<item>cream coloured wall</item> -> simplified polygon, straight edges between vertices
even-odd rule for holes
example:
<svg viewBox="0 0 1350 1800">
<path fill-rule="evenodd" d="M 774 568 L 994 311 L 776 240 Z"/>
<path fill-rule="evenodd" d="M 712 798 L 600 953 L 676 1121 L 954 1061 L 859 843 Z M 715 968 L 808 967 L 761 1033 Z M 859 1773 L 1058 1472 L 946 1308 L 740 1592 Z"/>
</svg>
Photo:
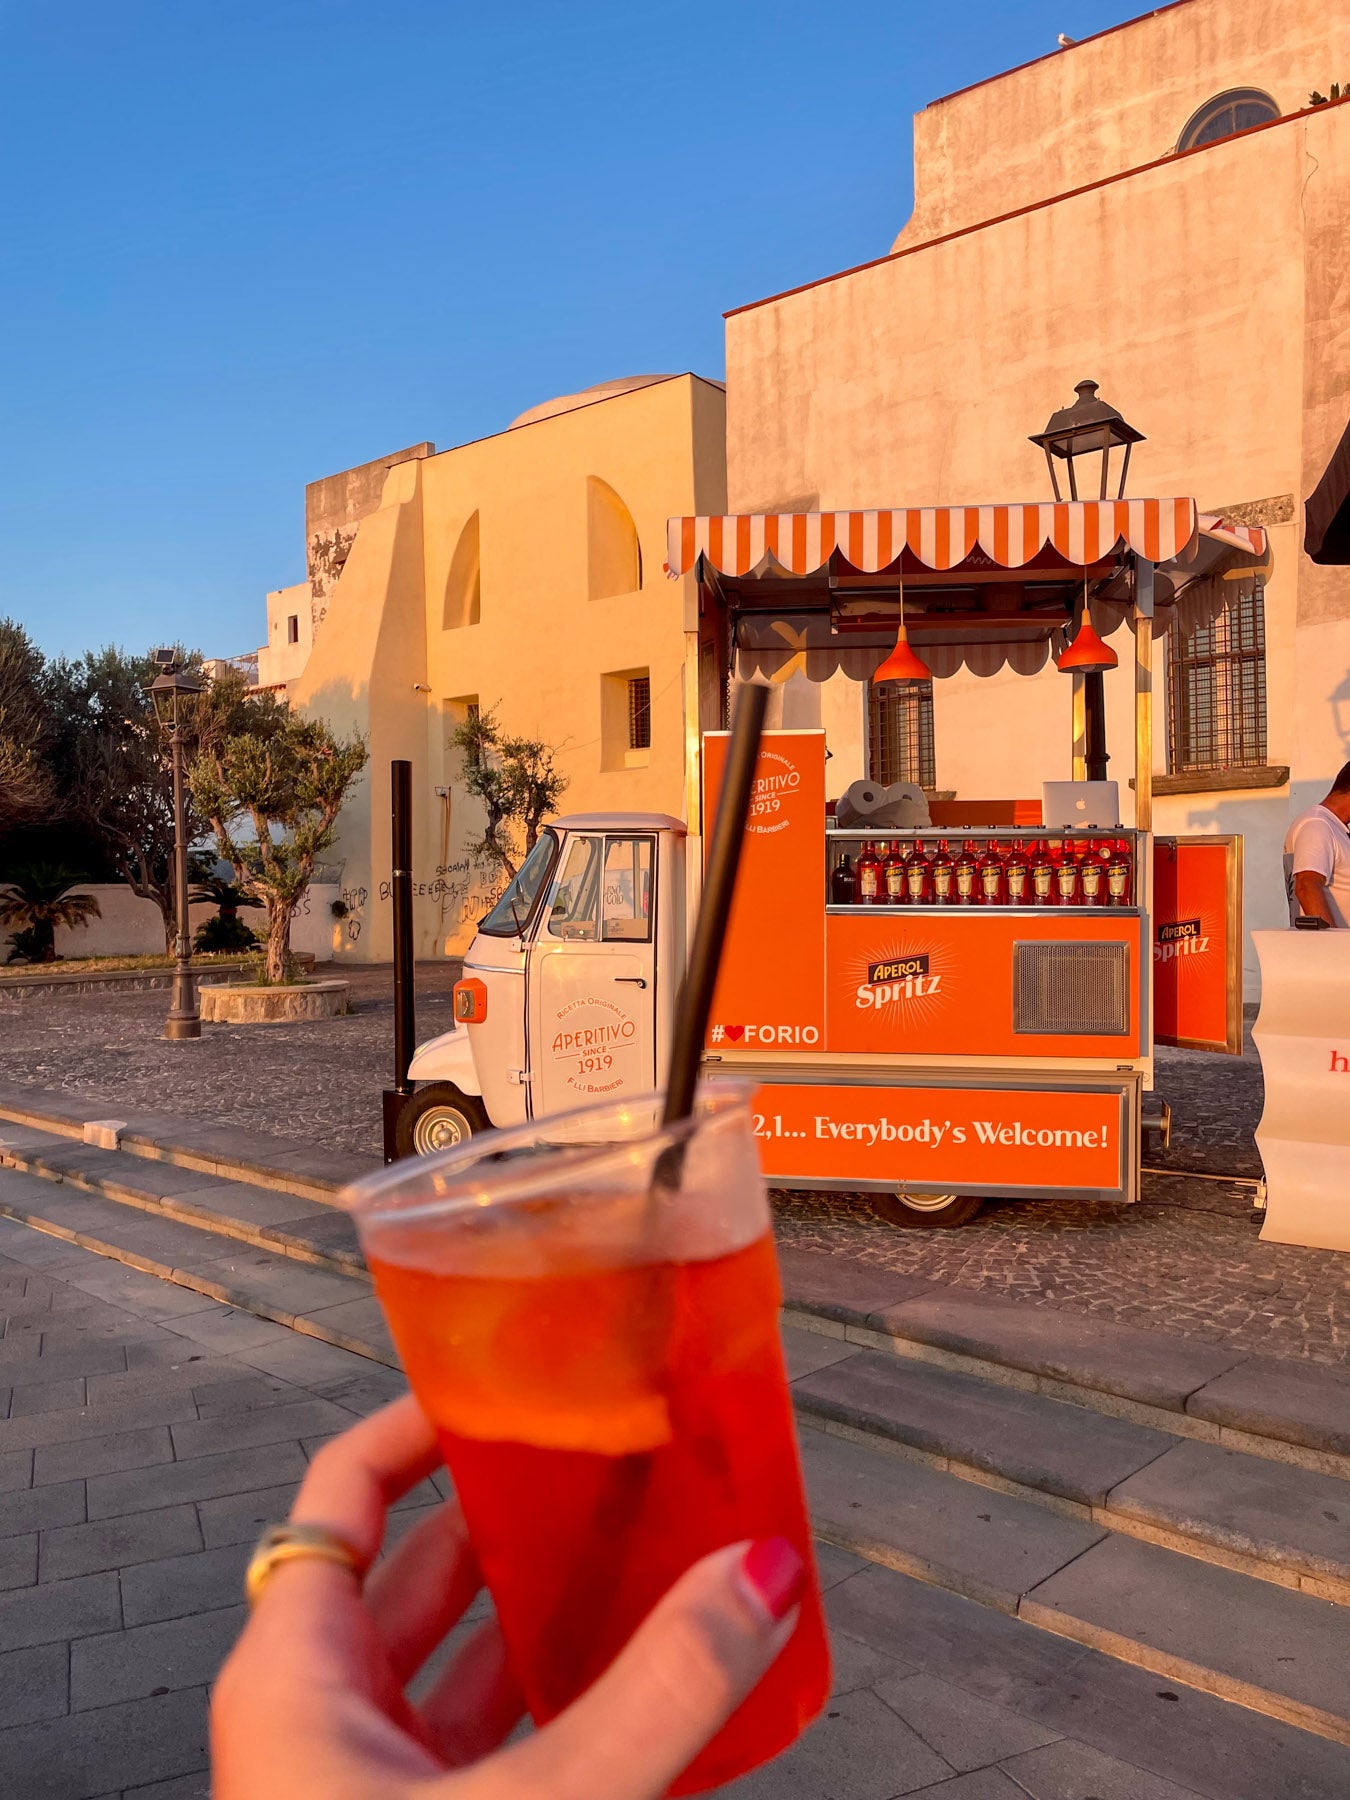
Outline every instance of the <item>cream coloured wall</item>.
<svg viewBox="0 0 1350 1800">
<path fill-rule="evenodd" d="M 670 582 L 664 572 L 665 523 L 669 514 L 725 507 L 724 404 L 720 386 L 685 375 L 591 401 L 474 443 L 391 468 L 380 509 L 362 520 L 302 677 L 292 688 L 292 703 L 370 737 L 370 775 L 344 812 L 333 858 L 343 863 L 343 892 L 350 908 L 339 955 L 379 961 L 390 956 L 388 764 L 401 755 L 413 762 L 415 931 L 418 955 L 450 954 L 463 947 L 497 887 L 491 870 L 475 864 L 469 851 L 482 826 L 449 739 L 469 700 L 496 710 L 505 732 L 537 737 L 554 746 L 569 782 L 563 809 L 684 811 L 684 629 L 694 602 L 691 581 Z M 606 756 L 602 720 L 604 675 L 640 670 L 651 674 L 651 750 L 646 760 Z M 596 486 L 617 497 L 636 531 L 643 566 L 641 587 L 591 600 L 625 564 L 596 539 Z M 466 528 L 476 519 L 478 622 L 445 623 L 465 618 Z M 596 582 L 597 553 L 608 558 Z"/>
<path fill-rule="evenodd" d="M 296 679 L 303 673 L 313 644 L 314 634 L 310 585 L 307 581 L 268 593 L 266 598 L 267 642 L 258 649 L 258 682 L 260 686 L 282 685 Z M 289 621 L 293 618 L 296 622 L 297 642 L 289 642 Z"/>
<path fill-rule="evenodd" d="M 818 495 L 822 509 L 1048 498 L 1044 459 L 1026 440 L 1088 375 L 1147 437 L 1131 463 L 1132 494 L 1194 493 L 1203 510 L 1249 505 L 1270 528 L 1276 571 L 1266 590 L 1269 763 L 1293 769 L 1288 788 L 1171 795 L 1154 803 L 1157 831 L 1241 831 L 1246 839 L 1248 927 L 1285 922 L 1278 849 L 1291 811 L 1309 803 L 1350 750 L 1350 571 L 1314 569 L 1301 554 L 1301 501 L 1320 474 L 1350 407 L 1350 107 L 1341 102 L 930 246 L 922 246 L 728 317 L 728 506 L 738 512 L 774 505 L 785 495 Z M 966 799 L 992 790 L 1035 795 L 1042 779 L 1069 774 L 1069 683 L 1051 667 L 1035 678 L 960 676 L 935 685 L 937 783 Z M 1130 709 L 1131 636 L 1115 636 L 1122 669 L 1107 680 L 1109 746 L 1129 817 L 1133 730 Z M 1024 71 L 972 91 L 961 103 L 993 134 Z M 862 764 L 861 712 L 832 699 L 832 750 Z M 1163 644 L 1156 645 L 1155 770 L 1165 770 L 1166 692 Z M 1293 24 L 1281 55 L 1302 54 L 1316 21 L 1297 7 L 1276 7 L 1274 17 Z M 1175 31 L 1183 12 L 1200 21 L 1212 0 L 1188 3 L 1120 34 Z M 1341 25 L 1326 22 L 1316 61 L 1339 57 Z M 971 177 L 978 205 L 993 205 L 977 169 Z M 1117 97 L 1102 96 L 1104 137 Z"/>
<path fill-rule="evenodd" d="M 1302 109 L 1313 89 L 1326 93 L 1350 65 L 1350 9 L 1329 0 L 1183 0 L 929 105 L 914 120 L 915 208 L 895 243 L 897 248 L 974 224 L 1172 153 L 1187 122 L 1205 101 L 1227 90 L 1252 87 L 1268 94 L 1285 114 Z"/>
</svg>

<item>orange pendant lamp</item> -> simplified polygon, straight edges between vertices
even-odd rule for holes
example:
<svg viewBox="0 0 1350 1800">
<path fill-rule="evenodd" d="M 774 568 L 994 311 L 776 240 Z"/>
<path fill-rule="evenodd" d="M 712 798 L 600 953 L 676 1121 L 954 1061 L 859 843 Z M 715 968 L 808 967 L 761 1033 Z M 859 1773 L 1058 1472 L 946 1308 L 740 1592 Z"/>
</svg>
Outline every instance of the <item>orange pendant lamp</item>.
<svg viewBox="0 0 1350 1800">
<path fill-rule="evenodd" d="M 1118 656 L 1100 637 L 1093 627 L 1088 613 L 1085 608 L 1078 630 L 1073 639 L 1055 659 L 1060 672 L 1084 674 L 1105 672 L 1118 666 Z"/>
<path fill-rule="evenodd" d="M 932 682 L 932 672 L 910 645 L 904 620 L 902 596 L 900 621 L 895 647 L 874 672 L 871 678 L 873 685 L 891 681 L 916 682 Z"/>
</svg>

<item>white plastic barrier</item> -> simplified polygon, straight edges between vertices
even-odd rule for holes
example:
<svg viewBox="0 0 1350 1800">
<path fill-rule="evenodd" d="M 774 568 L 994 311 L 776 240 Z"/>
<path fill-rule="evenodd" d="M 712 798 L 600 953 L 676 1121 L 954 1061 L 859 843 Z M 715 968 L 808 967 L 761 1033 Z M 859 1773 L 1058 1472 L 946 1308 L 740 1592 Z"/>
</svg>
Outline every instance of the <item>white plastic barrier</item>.
<svg viewBox="0 0 1350 1800">
<path fill-rule="evenodd" d="M 1328 1249 L 1350 1250 L 1350 930 L 1311 932 L 1287 929 L 1252 932 L 1261 968 L 1262 998 L 1253 1036 L 1261 1058 L 1265 1089 L 1264 1111 L 1255 1137 L 1267 1176 L 1267 1199 L 1262 1239 Z"/>
</svg>

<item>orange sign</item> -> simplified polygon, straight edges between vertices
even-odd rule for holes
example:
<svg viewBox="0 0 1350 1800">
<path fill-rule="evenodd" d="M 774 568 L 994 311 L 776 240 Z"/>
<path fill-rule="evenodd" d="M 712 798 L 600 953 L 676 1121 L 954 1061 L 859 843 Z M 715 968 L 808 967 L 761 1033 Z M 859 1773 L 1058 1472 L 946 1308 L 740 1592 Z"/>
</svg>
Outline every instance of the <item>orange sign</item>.
<svg viewBox="0 0 1350 1800">
<path fill-rule="evenodd" d="M 1154 859 L 1153 932 L 1154 1033 L 1156 1041 L 1242 1054 L 1240 839 L 1225 838 L 1155 839 Z"/>
<path fill-rule="evenodd" d="M 1125 1182 L 1126 1097 L 1119 1092 L 915 1086 L 815 1085 L 784 1083 L 761 1085 L 753 1101 L 753 1122 L 765 1176 L 771 1180 L 819 1180 L 845 1187 L 851 1181 L 949 1186 L 967 1192 L 996 1188 L 1120 1190 Z"/>
<path fill-rule="evenodd" d="M 829 1051 L 926 1055 L 1133 1057 L 1138 1049 L 1139 920 L 1129 914 L 1048 914 L 1043 917 L 970 909 L 947 914 L 878 907 L 872 914 L 834 914 L 827 919 L 827 1047 Z M 1105 969 L 1093 969 L 1098 1018 L 1032 1006 L 1044 985 L 1054 983 L 1061 947 L 1121 945 L 1123 954 Z"/>
<path fill-rule="evenodd" d="M 823 731 L 765 732 L 759 755 L 735 893 L 712 1006 L 708 1042 L 713 1049 L 824 1047 L 825 817 L 825 740 Z M 704 843 L 709 843 L 729 738 L 727 733 L 710 733 L 704 737 L 703 768 Z"/>
</svg>

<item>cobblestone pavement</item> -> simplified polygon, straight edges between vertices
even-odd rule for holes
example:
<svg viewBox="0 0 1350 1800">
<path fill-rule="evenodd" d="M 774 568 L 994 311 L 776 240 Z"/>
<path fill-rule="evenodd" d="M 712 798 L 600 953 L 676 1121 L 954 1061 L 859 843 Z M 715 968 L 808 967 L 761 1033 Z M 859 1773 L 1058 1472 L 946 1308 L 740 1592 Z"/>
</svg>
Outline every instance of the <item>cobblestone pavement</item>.
<svg viewBox="0 0 1350 1800">
<path fill-rule="evenodd" d="M 954 1232 L 900 1232 L 878 1220 L 858 1196 L 800 1192 L 775 1197 L 784 1240 L 1020 1300 L 1323 1362 L 1350 1361 L 1350 1263 L 1336 1254 L 1259 1243 L 1249 1187 L 1167 1173 L 1145 1176 L 1143 1203 L 1123 1210 L 1043 1203 L 993 1204 L 975 1224 Z M 96 1094 L 116 1104 L 174 1110 L 231 1125 L 370 1152 L 380 1149 L 379 1090 L 391 1079 L 392 1003 L 388 968 L 350 970 L 356 1012 L 346 1019 L 254 1029 L 208 1026 L 200 1043 L 167 1045 L 159 1035 L 168 993 L 0 997 L 0 1078 Z M 1242 1059 L 1166 1049 L 1158 1053 L 1158 1086 L 1173 1108 L 1172 1148 L 1147 1153 L 1150 1167 L 1253 1178 L 1261 1171 L 1252 1136 L 1261 1105 L 1261 1067 L 1249 1039 Z M 449 1028 L 455 964 L 418 966 L 418 1037 Z"/>
<path fill-rule="evenodd" d="M 240 1578 L 261 1525 L 283 1516 L 315 1446 L 402 1389 L 395 1372 L 0 1218 L 0 1793 L 18 1800 L 207 1800 L 207 1690 L 243 1621 Z M 788 1756 L 724 1793 L 739 1800 L 886 1800 L 915 1793 L 956 1800 L 1280 1800 L 1345 1790 L 1350 1752 L 1151 1675 L 822 1545 L 821 1562 L 835 1645 L 835 1692 L 823 1718 Z M 396 1535 L 438 1504 L 447 1487 L 443 1473 L 401 1501 L 391 1520 Z"/>
<path fill-rule="evenodd" d="M 160 1036 L 170 997 L 167 989 L 70 995 L 53 992 L 18 996 L 0 991 L 0 1078 L 106 1097 L 125 1106 L 178 1112 L 228 1125 L 378 1154 L 382 1139 L 380 1093 L 393 1079 L 392 975 L 388 967 L 342 969 L 351 984 L 353 1013 L 345 1018 L 250 1028 L 205 1024 L 201 1040 L 170 1044 Z M 417 966 L 417 1037 L 424 1040 L 452 1028 L 451 993 L 460 963 L 436 962 Z"/>
</svg>

